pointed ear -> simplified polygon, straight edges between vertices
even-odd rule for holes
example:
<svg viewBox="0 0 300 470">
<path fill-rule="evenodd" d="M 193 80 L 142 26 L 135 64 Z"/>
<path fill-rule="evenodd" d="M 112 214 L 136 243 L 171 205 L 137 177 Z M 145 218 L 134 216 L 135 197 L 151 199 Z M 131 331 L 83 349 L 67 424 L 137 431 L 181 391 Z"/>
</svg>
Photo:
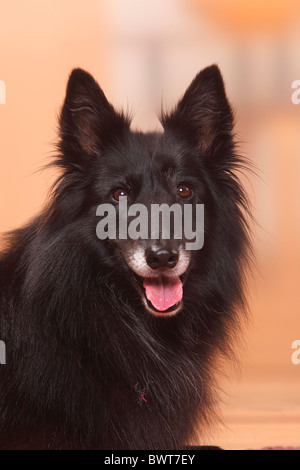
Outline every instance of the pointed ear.
<svg viewBox="0 0 300 470">
<path fill-rule="evenodd" d="M 233 122 L 232 112 L 226 96 L 223 80 L 219 69 L 215 64 L 201 71 L 195 78 L 174 110 L 169 114 L 162 116 L 162 123 L 165 130 L 171 129 L 181 136 L 186 138 L 195 145 L 200 152 L 208 151 L 213 148 L 219 139 L 231 137 Z"/>
<path fill-rule="evenodd" d="M 82 166 L 90 162 L 91 158 L 101 155 L 105 147 L 127 130 L 129 129 L 129 120 L 122 114 L 117 113 L 108 101 L 98 84 L 90 74 L 80 69 L 74 69 L 71 74 L 68 82 L 65 100 L 62 109 L 59 123 L 60 125 L 60 147 L 63 158 L 72 164 Z"/>
</svg>

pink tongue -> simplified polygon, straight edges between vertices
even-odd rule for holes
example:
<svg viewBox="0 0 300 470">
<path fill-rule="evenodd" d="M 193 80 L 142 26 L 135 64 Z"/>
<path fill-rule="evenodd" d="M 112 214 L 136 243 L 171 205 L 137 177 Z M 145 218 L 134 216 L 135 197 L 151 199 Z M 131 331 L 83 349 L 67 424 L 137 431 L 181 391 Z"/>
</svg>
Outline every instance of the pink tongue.
<svg viewBox="0 0 300 470">
<path fill-rule="evenodd" d="M 158 311 L 164 311 L 174 305 L 182 299 L 183 292 L 182 291 L 182 283 L 179 277 L 165 277 L 161 276 L 157 278 L 145 278 L 143 284 L 146 294 L 147 298 Z"/>
</svg>

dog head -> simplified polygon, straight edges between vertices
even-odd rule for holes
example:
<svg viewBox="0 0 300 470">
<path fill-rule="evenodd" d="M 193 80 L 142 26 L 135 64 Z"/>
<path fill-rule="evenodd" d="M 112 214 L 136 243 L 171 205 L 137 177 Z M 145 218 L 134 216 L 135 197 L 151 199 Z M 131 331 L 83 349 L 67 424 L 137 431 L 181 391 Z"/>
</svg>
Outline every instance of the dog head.
<svg viewBox="0 0 300 470">
<path fill-rule="evenodd" d="M 184 300 L 184 285 L 191 269 L 204 270 L 208 255 L 198 255 L 203 244 L 204 232 L 203 222 L 205 213 L 205 233 L 212 229 L 215 223 L 214 182 L 230 167 L 232 156 L 232 113 L 225 94 L 223 81 L 218 66 L 211 66 L 199 72 L 173 111 L 167 114 L 163 112 L 161 118 L 164 133 L 145 133 L 131 131 L 129 118 L 114 109 L 93 77 L 79 68 L 74 70 L 70 76 L 65 100 L 60 117 L 60 156 L 59 164 L 64 170 L 71 188 L 76 182 L 82 191 L 80 207 L 93 216 L 95 236 L 99 242 L 106 245 L 106 256 L 114 262 L 130 279 L 141 298 L 146 309 L 155 316 L 173 316 L 182 309 Z M 192 235 L 198 245 L 197 249 L 191 247 Z M 165 217 L 170 222 L 162 224 Z"/>
</svg>

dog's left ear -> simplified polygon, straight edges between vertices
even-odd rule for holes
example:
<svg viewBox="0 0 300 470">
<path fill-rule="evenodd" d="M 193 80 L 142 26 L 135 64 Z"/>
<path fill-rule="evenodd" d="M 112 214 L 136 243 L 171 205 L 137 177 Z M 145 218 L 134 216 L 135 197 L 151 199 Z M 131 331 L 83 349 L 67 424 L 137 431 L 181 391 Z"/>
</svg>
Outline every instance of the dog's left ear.
<svg viewBox="0 0 300 470">
<path fill-rule="evenodd" d="M 211 149 L 223 139 L 231 136 L 233 125 L 233 118 L 231 109 L 226 96 L 223 80 L 219 69 L 215 64 L 201 71 L 194 79 L 175 109 L 169 114 L 162 114 L 162 122 L 164 129 L 174 131 L 179 136 L 187 139 L 195 145 L 200 152 L 205 152 Z"/>
<path fill-rule="evenodd" d="M 81 69 L 74 69 L 69 78 L 64 105 L 63 105 L 60 118 L 60 147 L 62 156 L 65 164 L 69 164 L 78 168 L 81 168 L 90 163 L 91 159 L 101 155 L 107 146 L 112 144 L 116 139 L 120 139 L 123 133 L 129 131 L 129 120 L 122 113 L 118 113 L 108 101 L 102 90 L 98 84 L 90 74 Z"/>
</svg>

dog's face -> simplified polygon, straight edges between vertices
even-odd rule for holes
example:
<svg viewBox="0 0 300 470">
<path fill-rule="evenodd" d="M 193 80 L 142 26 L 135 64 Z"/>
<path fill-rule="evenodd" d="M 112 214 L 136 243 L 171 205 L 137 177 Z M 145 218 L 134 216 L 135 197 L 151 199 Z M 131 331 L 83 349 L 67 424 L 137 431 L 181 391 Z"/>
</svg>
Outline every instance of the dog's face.
<svg viewBox="0 0 300 470">
<path fill-rule="evenodd" d="M 121 253 L 123 260 L 133 273 L 133 281 L 147 310 L 155 315 L 171 316 L 177 313 L 182 307 L 183 283 L 185 274 L 190 264 L 191 252 L 186 249 L 183 226 L 180 234 L 175 234 L 175 216 L 168 209 L 175 206 L 183 216 L 186 203 L 193 206 L 197 203 L 203 203 L 203 184 L 190 168 L 184 164 L 184 151 L 177 146 L 163 134 L 146 135 L 137 133 L 129 133 L 120 146 L 117 152 L 115 148 L 103 153 L 102 159 L 98 160 L 94 190 L 102 204 L 110 203 L 116 210 L 116 220 L 119 221 L 119 216 L 127 212 L 127 216 L 124 221 L 126 228 L 124 238 L 116 237 L 110 238 L 110 243 L 116 251 Z M 169 235 L 164 232 L 163 216 L 169 227 Z M 160 206 L 159 219 L 155 219 L 154 210 Z M 183 225 L 184 219 L 180 216 L 179 223 Z"/>
<path fill-rule="evenodd" d="M 209 209 L 214 205 L 209 173 L 209 158 L 213 158 L 212 147 L 217 136 L 221 133 L 230 135 L 232 127 L 232 115 L 225 94 L 222 78 L 217 67 L 213 66 L 199 73 L 173 112 L 162 117 L 164 132 L 144 134 L 130 131 L 129 121 L 124 115 L 116 112 L 106 99 L 101 89 L 91 76 L 82 70 L 75 70 L 70 77 L 66 97 L 61 116 L 61 139 L 60 146 L 67 171 L 83 172 L 89 185 L 89 210 L 94 210 L 98 215 L 110 217 L 98 225 L 99 234 L 95 225 L 95 233 L 115 256 L 125 276 L 129 276 L 134 287 L 138 292 L 146 309 L 155 316 L 173 316 L 182 309 L 184 284 L 188 276 L 194 254 L 187 242 L 187 233 L 192 232 L 196 240 L 200 229 L 203 237 L 203 220 L 197 221 L 197 206 L 205 205 L 205 232 L 207 232 L 212 214 Z"/>
</svg>

